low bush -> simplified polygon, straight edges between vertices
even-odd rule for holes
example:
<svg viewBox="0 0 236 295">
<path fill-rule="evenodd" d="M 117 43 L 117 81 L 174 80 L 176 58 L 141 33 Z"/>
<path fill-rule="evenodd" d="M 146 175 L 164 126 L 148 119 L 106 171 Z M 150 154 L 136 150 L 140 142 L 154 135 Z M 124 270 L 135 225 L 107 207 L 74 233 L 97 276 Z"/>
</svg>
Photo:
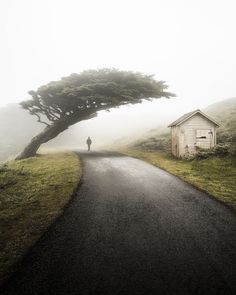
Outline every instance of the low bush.
<svg viewBox="0 0 236 295">
<path fill-rule="evenodd" d="M 210 149 L 206 149 L 198 148 L 198 152 L 195 154 L 194 159 L 205 159 L 214 156 L 222 157 L 230 154 L 234 152 L 233 151 L 232 148 L 230 144 L 217 144 L 216 146 Z"/>
</svg>

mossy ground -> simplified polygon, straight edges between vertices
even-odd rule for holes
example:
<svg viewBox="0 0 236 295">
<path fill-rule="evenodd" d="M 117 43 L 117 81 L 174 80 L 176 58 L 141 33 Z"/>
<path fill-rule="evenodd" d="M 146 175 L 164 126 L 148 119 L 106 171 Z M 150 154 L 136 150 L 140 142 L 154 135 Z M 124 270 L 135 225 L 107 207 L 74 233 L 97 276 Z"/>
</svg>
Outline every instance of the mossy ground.
<svg viewBox="0 0 236 295">
<path fill-rule="evenodd" d="M 81 175 L 80 161 L 76 155 L 72 153 L 59 153 L 57 154 L 39 155 L 35 157 L 19 161 L 14 161 L 7 163 L 7 166 L 0 169 L 0 233 L 1 237 L 0 242 L 0 282 L 14 270 L 16 262 L 20 260 L 27 251 L 37 240 L 48 227 L 62 212 L 64 207 L 71 197 L 79 182 Z"/>
<path fill-rule="evenodd" d="M 126 154 L 146 161 L 167 171 L 175 175 L 198 188 L 206 192 L 235 209 L 236 209 L 236 160 L 234 156 L 216 157 L 211 157 L 207 159 L 199 160 L 181 160 L 173 157 L 167 153 L 154 151 L 148 151 L 128 149 L 120 151 Z"/>
</svg>

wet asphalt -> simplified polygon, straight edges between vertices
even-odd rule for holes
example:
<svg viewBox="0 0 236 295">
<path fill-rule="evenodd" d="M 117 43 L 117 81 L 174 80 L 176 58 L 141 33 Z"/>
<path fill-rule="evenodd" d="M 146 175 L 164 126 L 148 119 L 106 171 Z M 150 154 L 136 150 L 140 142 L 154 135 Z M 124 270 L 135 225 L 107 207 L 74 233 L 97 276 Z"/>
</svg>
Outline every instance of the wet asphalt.
<svg viewBox="0 0 236 295">
<path fill-rule="evenodd" d="M 30 295 L 49 294 L 82 295 L 97 294 L 112 295 L 185 294 L 220 294 L 225 295 L 236 294 L 236 215 L 232 210 L 170 174 L 162 170 L 137 159 L 111 153 L 82 152 L 83 174 L 82 181 L 77 193 L 61 217 L 49 229 L 32 249 L 20 265 L 19 269 L 1 290 L 1 295 L 12 294 Z"/>
</svg>

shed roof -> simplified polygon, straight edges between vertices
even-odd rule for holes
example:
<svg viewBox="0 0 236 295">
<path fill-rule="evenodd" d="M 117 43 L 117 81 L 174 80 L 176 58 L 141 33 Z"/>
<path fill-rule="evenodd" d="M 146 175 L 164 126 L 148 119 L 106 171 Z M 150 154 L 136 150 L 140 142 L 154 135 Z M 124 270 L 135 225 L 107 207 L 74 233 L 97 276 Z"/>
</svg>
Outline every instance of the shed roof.
<svg viewBox="0 0 236 295">
<path fill-rule="evenodd" d="M 196 109 L 198 110 L 195 110 L 191 112 L 185 114 L 179 118 L 175 121 L 171 123 L 168 127 L 171 127 L 180 125 L 187 120 L 193 116 L 198 113 L 200 114 L 208 120 L 215 124 L 215 125 L 219 127 L 219 124 L 214 120 L 207 115 L 203 113 L 200 109 Z"/>
</svg>

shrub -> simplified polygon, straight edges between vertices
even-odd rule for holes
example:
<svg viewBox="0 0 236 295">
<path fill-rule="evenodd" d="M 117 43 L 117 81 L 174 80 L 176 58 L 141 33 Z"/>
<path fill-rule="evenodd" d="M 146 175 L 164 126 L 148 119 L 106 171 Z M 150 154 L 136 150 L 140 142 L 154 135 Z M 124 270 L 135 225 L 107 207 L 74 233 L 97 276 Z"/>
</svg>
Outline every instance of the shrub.
<svg viewBox="0 0 236 295">
<path fill-rule="evenodd" d="M 230 153 L 230 145 L 228 144 L 217 144 L 213 149 L 213 151 L 214 155 L 219 156 L 224 156 Z"/>
<path fill-rule="evenodd" d="M 1 165 L 0 166 L 0 173 L 8 172 L 10 170 L 7 165 L 8 164 L 3 164 Z"/>
<path fill-rule="evenodd" d="M 230 144 L 229 152 L 232 156 L 236 156 L 236 144 L 232 144 L 231 146 Z"/>
<path fill-rule="evenodd" d="M 198 152 L 195 154 L 194 158 L 197 159 L 204 159 L 208 158 L 212 156 L 218 156 L 220 157 L 225 156 L 229 154 L 231 154 L 231 145 L 227 144 L 217 144 L 216 146 L 210 149 L 203 149 L 199 148 Z"/>
</svg>

